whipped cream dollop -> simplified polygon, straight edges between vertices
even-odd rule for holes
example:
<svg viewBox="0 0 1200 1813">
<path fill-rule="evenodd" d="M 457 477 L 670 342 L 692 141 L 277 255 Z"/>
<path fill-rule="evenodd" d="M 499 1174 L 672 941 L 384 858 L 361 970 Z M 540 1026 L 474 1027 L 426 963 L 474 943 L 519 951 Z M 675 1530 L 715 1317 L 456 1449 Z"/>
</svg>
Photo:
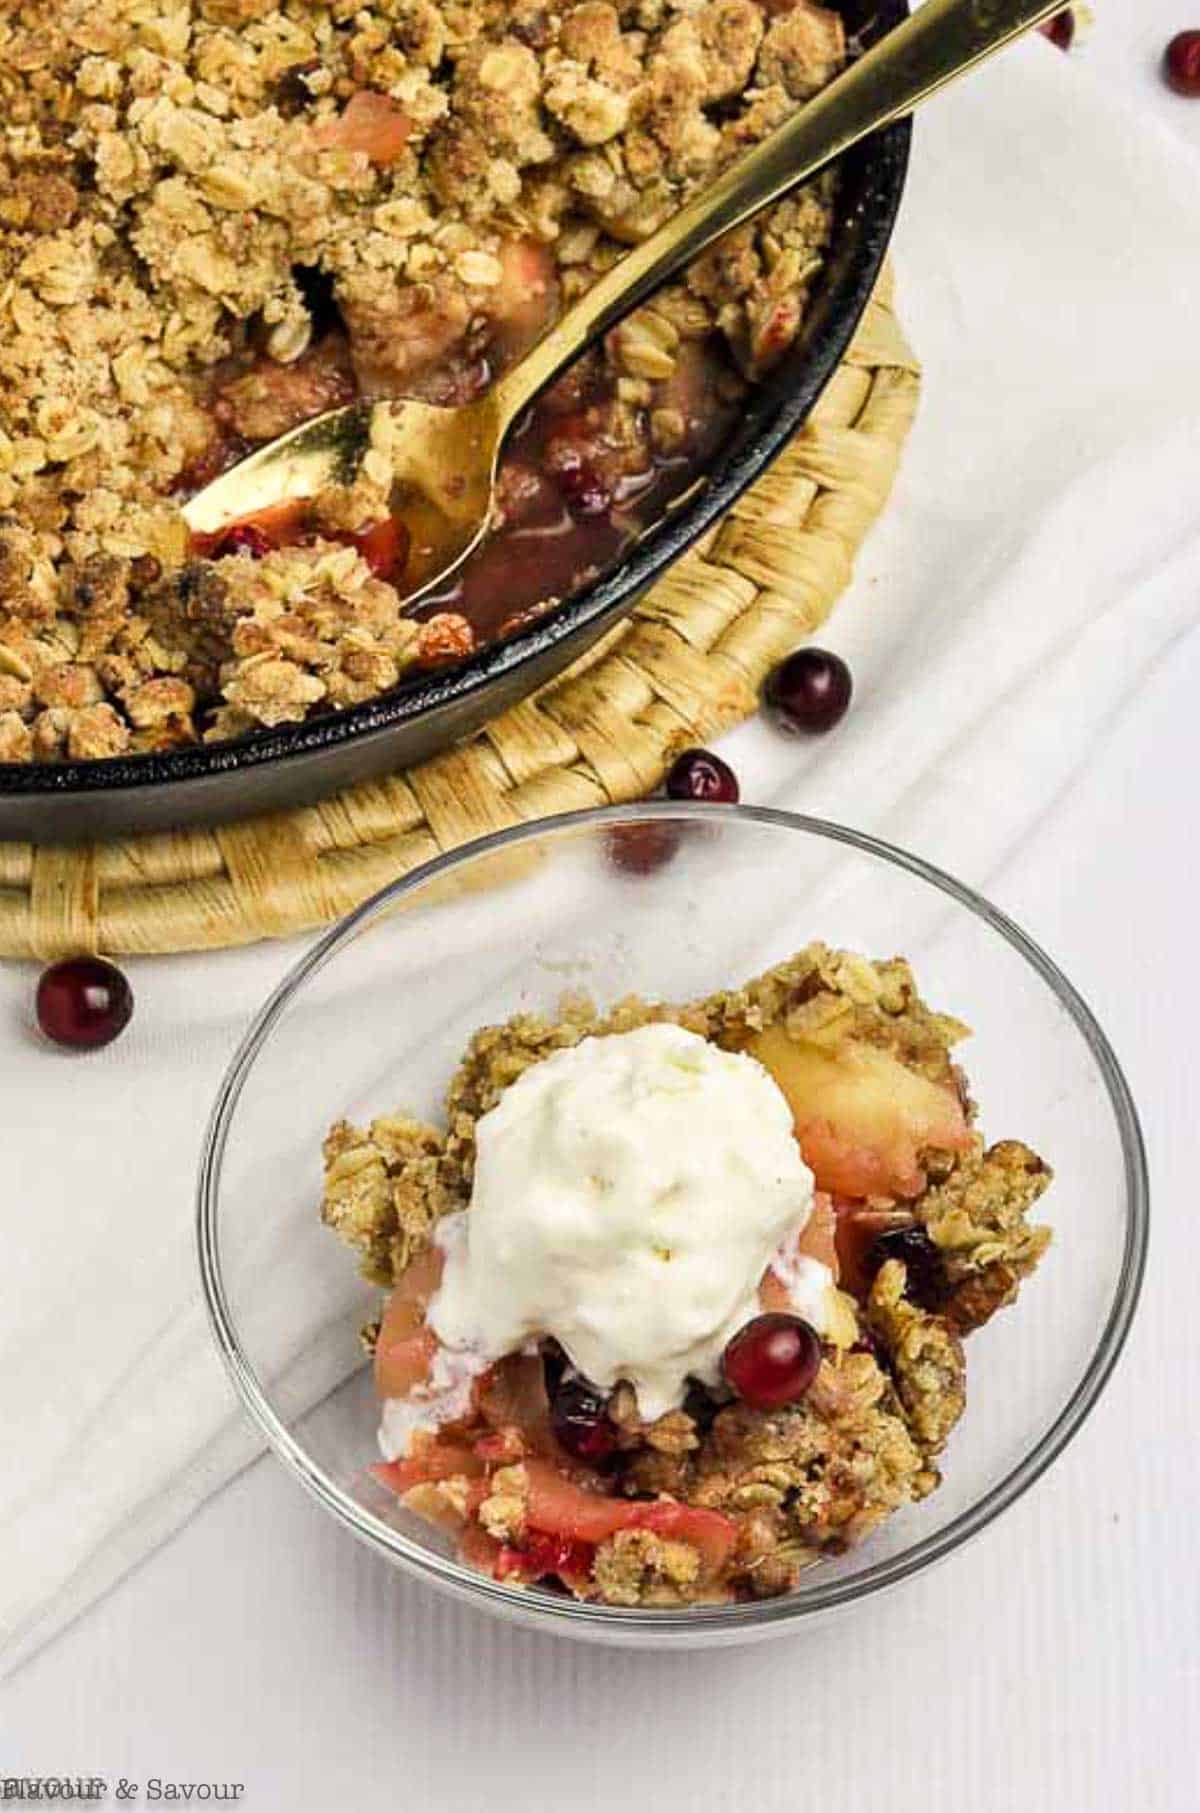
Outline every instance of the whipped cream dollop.
<svg viewBox="0 0 1200 1813">
<path fill-rule="evenodd" d="M 675 1024 L 653 1024 L 620 1034 L 589 1038 L 530 1067 L 477 1123 L 475 1177 L 470 1209 L 440 1221 L 436 1237 L 446 1256 L 442 1281 L 429 1307 L 428 1322 L 443 1345 L 479 1366 L 546 1336 L 554 1336 L 580 1371 L 602 1389 L 627 1379 L 635 1388 L 641 1417 L 652 1420 L 682 1403 L 688 1377 L 716 1384 L 723 1350 L 732 1335 L 759 1311 L 758 1288 L 765 1269 L 775 1258 L 801 1314 L 821 1328 L 833 1280 L 826 1266 L 787 1259 L 812 1210 L 813 1179 L 800 1154 L 787 1101 L 765 1068 L 750 1056 L 728 1053 Z"/>
</svg>

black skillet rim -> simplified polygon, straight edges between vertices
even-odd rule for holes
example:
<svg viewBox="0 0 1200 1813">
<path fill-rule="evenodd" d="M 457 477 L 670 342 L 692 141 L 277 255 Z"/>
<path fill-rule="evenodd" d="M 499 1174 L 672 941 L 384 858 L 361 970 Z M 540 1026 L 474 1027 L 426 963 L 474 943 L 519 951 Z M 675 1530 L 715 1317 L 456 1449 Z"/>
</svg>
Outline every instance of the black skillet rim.
<svg viewBox="0 0 1200 1813">
<path fill-rule="evenodd" d="M 0 800 L 43 797 L 48 805 L 65 794 L 113 795 L 153 788 L 186 788 L 187 783 L 274 764 L 356 742 L 472 696 L 608 617 L 616 620 L 659 575 L 724 514 L 757 479 L 803 423 L 846 350 L 879 277 L 904 189 L 911 141 L 911 122 L 899 121 L 847 155 L 847 172 L 856 195 L 848 215 L 839 215 L 838 228 L 847 249 L 832 278 L 818 298 L 813 328 L 770 386 L 764 385 L 747 419 L 752 428 L 719 454 L 716 469 L 697 497 L 628 555 L 621 565 L 574 596 L 541 621 L 444 672 L 435 672 L 349 710 L 221 742 L 171 751 L 66 763 L 0 764 Z M 885 0 L 863 35 L 866 40 L 895 25 L 909 10 L 902 0 Z M 798 369 L 794 380 L 788 381 L 792 360 Z"/>
</svg>

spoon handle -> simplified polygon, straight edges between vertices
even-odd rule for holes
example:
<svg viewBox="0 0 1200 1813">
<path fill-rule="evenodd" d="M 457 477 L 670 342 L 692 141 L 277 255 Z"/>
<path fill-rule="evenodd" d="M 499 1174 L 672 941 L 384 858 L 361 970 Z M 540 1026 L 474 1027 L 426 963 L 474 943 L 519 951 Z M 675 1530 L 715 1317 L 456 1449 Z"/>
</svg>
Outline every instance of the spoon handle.
<svg viewBox="0 0 1200 1813">
<path fill-rule="evenodd" d="M 865 136 L 910 112 L 924 100 L 1032 26 L 1060 10 L 1063 0 L 926 0 L 919 10 L 878 42 L 759 145 L 746 153 L 591 287 L 493 391 L 505 427 L 579 354 L 713 243 L 808 179 Z"/>
</svg>

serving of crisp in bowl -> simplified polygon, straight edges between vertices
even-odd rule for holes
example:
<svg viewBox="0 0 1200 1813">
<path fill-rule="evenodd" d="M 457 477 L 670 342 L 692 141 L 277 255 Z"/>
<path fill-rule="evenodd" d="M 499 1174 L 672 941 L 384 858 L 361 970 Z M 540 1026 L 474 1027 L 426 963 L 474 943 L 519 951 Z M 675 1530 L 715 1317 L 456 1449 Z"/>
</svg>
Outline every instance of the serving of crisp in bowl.
<svg viewBox="0 0 1200 1813">
<path fill-rule="evenodd" d="M 1147 1237 L 1147 1181 L 1137 1116 L 1112 1048 L 1068 980 L 1016 925 L 963 885 L 900 850 L 835 825 L 764 810 L 666 804 L 573 815 L 483 839 L 392 886 L 319 942 L 267 1002 L 244 1041 L 217 1099 L 201 1168 L 198 1233 L 204 1288 L 217 1341 L 247 1411 L 280 1458 L 336 1518 L 395 1566 L 526 1623 L 600 1641 L 688 1646 L 783 1632 L 919 1573 L 983 1528 L 1037 1479 L 1079 1427 L 1116 1362 L 1137 1302 Z"/>
</svg>

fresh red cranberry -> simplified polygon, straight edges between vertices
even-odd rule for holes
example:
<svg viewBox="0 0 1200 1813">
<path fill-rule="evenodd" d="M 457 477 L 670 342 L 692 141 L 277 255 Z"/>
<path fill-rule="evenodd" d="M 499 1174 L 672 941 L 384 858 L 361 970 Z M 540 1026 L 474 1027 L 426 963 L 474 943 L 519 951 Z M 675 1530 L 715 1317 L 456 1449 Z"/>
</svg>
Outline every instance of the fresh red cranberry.
<svg viewBox="0 0 1200 1813">
<path fill-rule="evenodd" d="M 253 523 L 236 524 L 223 534 L 218 549 L 218 555 L 248 553 L 253 560 L 260 560 L 272 551 L 273 543 L 264 530 Z"/>
<path fill-rule="evenodd" d="M 41 1032 L 56 1043 L 72 1049 L 94 1049 L 108 1044 L 124 1030 L 133 1013 L 133 994 L 126 976 L 114 965 L 98 957 L 84 956 L 57 961 L 43 972 L 36 990 L 36 1013 Z"/>
<path fill-rule="evenodd" d="M 590 1466 L 600 1467 L 612 1460 L 617 1448 L 617 1430 L 607 1413 L 607 1399 L 594 1386 L 578 1376 L 567 1376 L 561 1380 L 554 1394 L 551 1409 L 551 1424 L 556 1439 L 569 1454 Z"/>
<path fill-rule="evenodd" d="M 1172 39 L 1166 48 L 1163 67 L 1165 80 L 1176 93 L 1188 98 L 1200 98 L 1200 30 L 1193 29 L 1181 32 Z"/>
<path fill-rule="evenodd" d="M 1068 6 L 1042 23 L 1039 29 L 1045 35 L 1061 50 L 1066 51 L 1070 49 L 1075 37 L 1076 25 L 1073 9 Z"/>
<path fill-rule="evenodd" d="M 796 651 L 781 662 L 769 676 L 764 689 L 764 702 L 774 722 L 787 734 L 822 734 L 834 728 L 844 716 L 851 702 L 852 682 L 849 668 L 838 655 L 818 648 L 808 647 Z"/>
<path fill-rule="evenodd" d="M 667 774 L 665 786 L 668 797 L 677 800 L 696 800 L 730 804 L 738 803 L 739 785 L 733 770 L 719 757 L 702 747 L 684 750 L 676 759 Z"/>
<path fill-rule="evenodd" d="M 723 1368 L 727 1382 L 753 1409 L 770 1410 L 802 1399 L 814 1381 L 821 1361 L 820 1340 L 812 1326 L 797 1316 L 773 1312 L 754 1318 L 731 1339 L 724 1351 Z"/>
<path fill-rule="evenodd" d="M 608 834 L 607 848 L 610 859 L 616 867 L 628 873 L 644 876 L 663 866 L 672 858 L 679 845 L 681 829 L 676 823 L 649 820 L 612 827 Z"/>
<path fill-rule="evenodd" d="M 914 1225 L 884 1233 L 875 1240 L 868 1254 L 866 1268 L 868 1275 L 873 1277 L 886 1261 L 894 1259 L 903 1263 L 906 1271 L 905 1295 L 918 1305 L 928 1310 L 936 1310 L 944 1300 L 946 1292 L 946 1277 L 940 1254 L 923 1227 Z"/>
</svg>

